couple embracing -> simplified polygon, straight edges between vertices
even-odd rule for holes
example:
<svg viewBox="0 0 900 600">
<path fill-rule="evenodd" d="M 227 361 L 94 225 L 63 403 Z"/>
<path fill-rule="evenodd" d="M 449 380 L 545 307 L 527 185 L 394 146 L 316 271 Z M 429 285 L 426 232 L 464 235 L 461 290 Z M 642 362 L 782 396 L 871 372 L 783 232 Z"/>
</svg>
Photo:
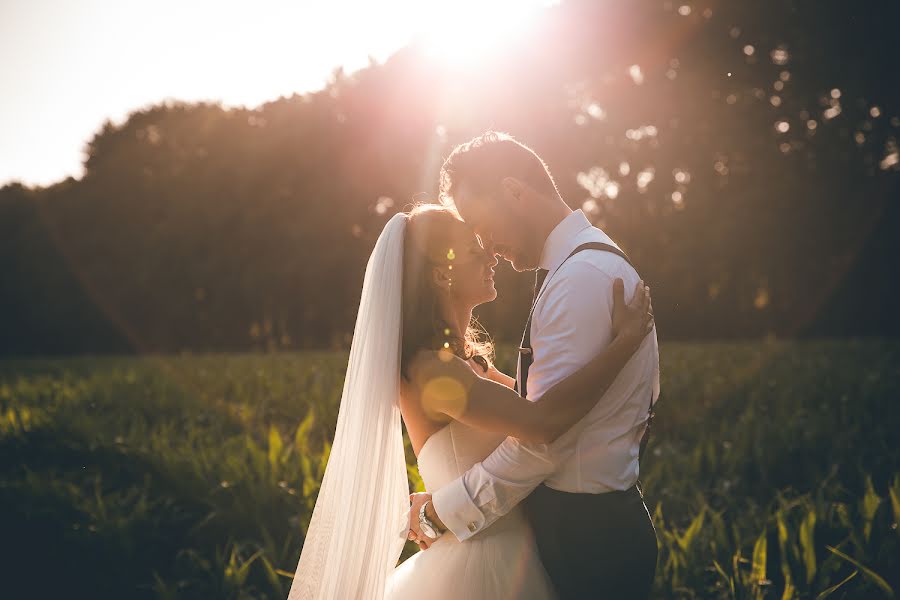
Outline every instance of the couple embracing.
<svg viewBox="0 0 900 600">
<path fill-rule="evenodd" d="M 455 148 L 441 169 L 441 205 L 420 205 L 392 217 L 384 227 L 367 264 L 333 445 L 288 599 L 457 599 L 645 598 L 649 596 L 658 557 L 655 530 L 638 486 L 639 463 L 659 389 L 658 346 L 649 291 L 624 252 L 579 210 L 572 211 L 560 196 L 546 163 L 532 150 L 506 134 L 489 132 Z M 493 275 L 499 256 L 517 271 L 536 271 L 534 295 L 521 342 L 515 378 L 495 368 L 492 349 L 472 317 L 473 307 L 496 299 Z M 406 427 L 427 492 L 410 495 L 401 426 Z M 415 541 L 422 550 L 396 566 L 406 540 Z"/>
</svg>

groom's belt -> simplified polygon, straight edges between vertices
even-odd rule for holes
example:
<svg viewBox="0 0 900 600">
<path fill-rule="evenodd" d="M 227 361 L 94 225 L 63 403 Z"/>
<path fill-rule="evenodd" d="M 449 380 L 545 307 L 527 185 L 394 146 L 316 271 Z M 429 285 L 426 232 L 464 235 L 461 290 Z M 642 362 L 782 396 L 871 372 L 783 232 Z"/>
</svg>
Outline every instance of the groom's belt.
<svg viewBox="0 0 900 600">
<path fill-rule="evenodd" d="M 544 491 L 560 495 L 560 497 L 570 499 L 576 502 L 580 501 L 587 502 L 613 502 L 632 497 L 642 498 L 642 492 L 637 482 L 625 490 L 614 490 L 596 493 L 584 492 L 570 492 L 553 488 L 542 482 L 538 488 L 544 488 Z"/>
</svg>

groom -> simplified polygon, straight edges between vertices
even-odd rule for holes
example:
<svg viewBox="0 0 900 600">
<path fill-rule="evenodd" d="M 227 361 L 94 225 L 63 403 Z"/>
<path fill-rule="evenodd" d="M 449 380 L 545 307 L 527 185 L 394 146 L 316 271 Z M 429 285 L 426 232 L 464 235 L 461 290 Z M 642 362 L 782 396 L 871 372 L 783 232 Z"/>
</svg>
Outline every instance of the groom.
<svg viewBox="0 0 900 600">
<path fill-rule="evenodd" d="M 659 360 L 655 329 L 585 418 L 551 444 L 526 443 L 511 437 L 458 479 L 433 492 L 413 495 L 410 527 L 422 540 L 417 514 L 427 500 L 425 514 L 440 531 L 450 530 L 461 542 L 488 527 L 520 502 L 534 530 L 540 556 L 561 598 L 648 598 L 655 572 L 657 553 L 655 530 L 637 485 L 639 448 L 651 405 L 659 395 Z M 622 277 L 625 290 L 633 290 L 640 277 L 608 235 L 592 226 L 581 210 L 572 211 L 561 198 L 547 166 L 533 151 L 504 133 L 489 132 L 455 148 L 441 168 L 441 200 L 455 205 L 462 218 L 475 229 L 486 246 L 510 262 L 515 271 L 537 270 L 535 304 L 522 341 L 517 376 L 517 391 L 529 400 L 537 400 L 552 386 L 588 362 L 612 341 L 612 281 Z M 595 245 L 572 253 L 588 242 Z"/>
</svg>

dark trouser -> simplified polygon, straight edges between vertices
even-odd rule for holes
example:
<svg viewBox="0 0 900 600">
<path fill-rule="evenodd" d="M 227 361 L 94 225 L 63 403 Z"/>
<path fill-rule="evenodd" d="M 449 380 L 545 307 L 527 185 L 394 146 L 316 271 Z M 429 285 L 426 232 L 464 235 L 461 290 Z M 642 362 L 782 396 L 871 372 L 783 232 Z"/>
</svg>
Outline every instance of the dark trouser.
<svg viewBox="0 0 900 600">
<path fill-rule="evenodd" d="M 581 494 L 556 491 L 542 484 L 523 502 L 524 511 L 534 531 L 541 559 L 555 586 L 561 600 L 607 598 L 613 600 L 648 599 L 656 569 L 657 551 L 656 533 L 647 509 L 635 486 L 628 490 L 597 494 Z"/>
</svg>

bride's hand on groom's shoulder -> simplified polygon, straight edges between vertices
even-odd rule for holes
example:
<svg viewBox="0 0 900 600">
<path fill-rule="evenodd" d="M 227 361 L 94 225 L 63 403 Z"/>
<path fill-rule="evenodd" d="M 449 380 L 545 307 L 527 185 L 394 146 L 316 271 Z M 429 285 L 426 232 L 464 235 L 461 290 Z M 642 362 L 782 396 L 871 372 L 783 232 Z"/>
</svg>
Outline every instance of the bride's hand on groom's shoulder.
<svg viewBox="0 0 900 600">
<path fill-rule="evenodd" d="M 631 301 L 626 303 L 624 297 L 624 281 L 620 278 L 615 278 L 613 285 L 613 303 L 612 330 L 615 337 L 620 337 L 631 343 L 635 349 L 640 345 L 644 338 L 653 328 L 655 324 L 649 287 L 641 280 L 637 283 Z"/>
</svg>

